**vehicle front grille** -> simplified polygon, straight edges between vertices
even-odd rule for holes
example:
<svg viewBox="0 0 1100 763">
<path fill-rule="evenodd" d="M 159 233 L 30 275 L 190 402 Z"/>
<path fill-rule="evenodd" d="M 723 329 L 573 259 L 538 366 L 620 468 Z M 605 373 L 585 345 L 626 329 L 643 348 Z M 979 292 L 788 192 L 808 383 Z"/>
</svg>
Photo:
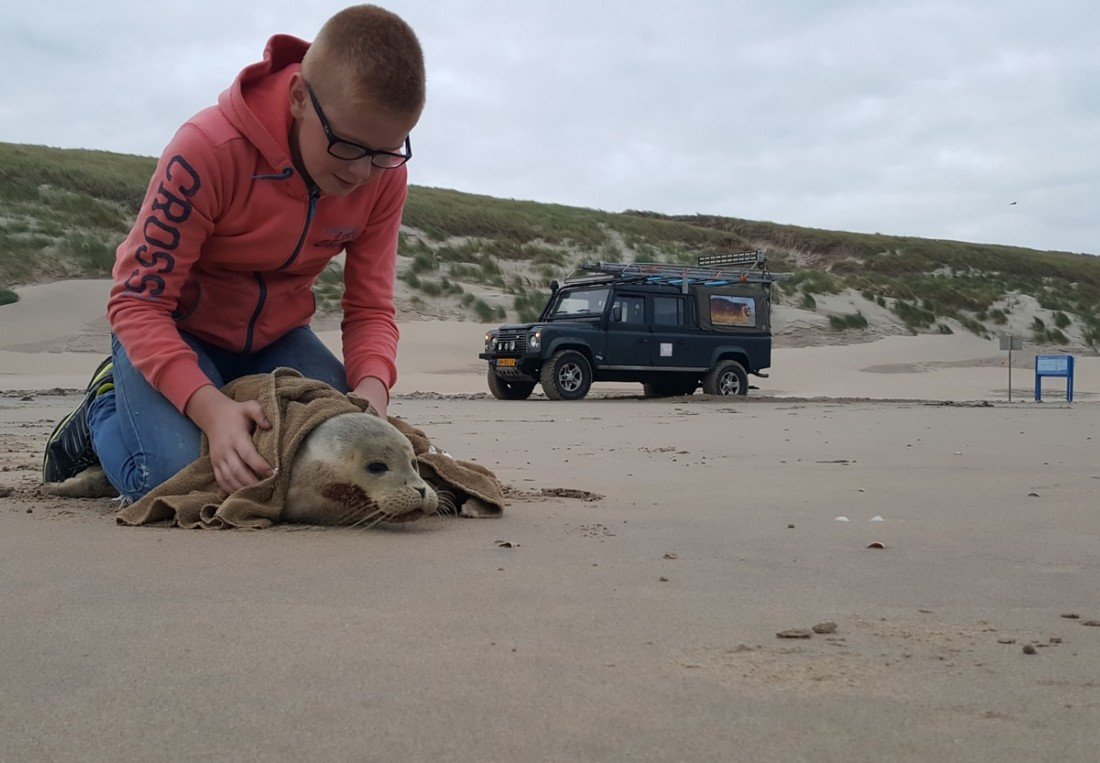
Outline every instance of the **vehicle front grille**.
<svg viewBox="0 0 1100 763">
<path fill-rule="evenodd" d="M 503 331 L 493 339 L 492 351 L 505 353 L 518 352 L 523 352 L 525 348 L 526 335 L 526 331 Z"/>
</svg>

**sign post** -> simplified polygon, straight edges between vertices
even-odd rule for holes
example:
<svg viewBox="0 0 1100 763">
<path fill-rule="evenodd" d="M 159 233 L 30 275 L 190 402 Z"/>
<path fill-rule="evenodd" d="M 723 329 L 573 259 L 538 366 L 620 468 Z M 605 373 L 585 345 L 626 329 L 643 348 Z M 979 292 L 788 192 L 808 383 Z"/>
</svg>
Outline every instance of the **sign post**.
<svg viewBox="0 0 1100 763">
<path fill-rule="evenodd" d="M 1041 385 L 1043 377 L 1064 377 L 1067 381 L 1066 402 L 1073 402 L 1074 364 L 1074 357 L 1070 355 L 1055 355 L 1045 356 L 1041 355 L 1035 357 L 1035 400 L 1041 403 Z"/>
<path fill-rule="evenodd" d="M 1000 335 L 1000 350 L 1008 350 L 1008 401 L 1012 402 L 1012 350 L 1022 350 L 1022 337 L 1015 335 Z"/>
</svg>

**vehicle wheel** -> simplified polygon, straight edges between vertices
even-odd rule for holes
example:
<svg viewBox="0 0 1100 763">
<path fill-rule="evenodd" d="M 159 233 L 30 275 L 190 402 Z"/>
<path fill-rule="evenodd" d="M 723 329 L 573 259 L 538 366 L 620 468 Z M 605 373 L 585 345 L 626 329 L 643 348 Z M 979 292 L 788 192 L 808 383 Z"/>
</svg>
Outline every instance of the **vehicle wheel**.
<svg viewBox="0 0 1100 763">
<path fill-rule="evenodd" d="M 589 390 L 592 380 L 591 365 L 583 354 L 570 350 L 563 350 L 554 354 L 550 360 L 542 366 L 540 380 L 546 396 L 552 400 L 578 400 L 584 398 Z"/>
<path fill-rule="evenodd" d="M 643 383 L 643 390 L 644 396 L 648 398 L 665 397 L 687 395 L 693 394 L 698 385 L 697 381 L 693 380 L 689 382 L 659 382 Z"/>
<path fill-rule="evenodd" d="M 740 363 L 730 360 L 725 360 L 719 362 L 703 379 L 703 390 L 705 394 L 714 395 L 746 395 L 748 388 L 747 373 Z"/>
<path fill-rule="evenodd" d="M 487 377 L 489 390 L 495 398 L 505 400 L 523 400 L 528 398 L 533 392 L 536 382 L 516 381 L 507 381 L 498 376 L 493 369 L 489 367 Z"/>
</svg>

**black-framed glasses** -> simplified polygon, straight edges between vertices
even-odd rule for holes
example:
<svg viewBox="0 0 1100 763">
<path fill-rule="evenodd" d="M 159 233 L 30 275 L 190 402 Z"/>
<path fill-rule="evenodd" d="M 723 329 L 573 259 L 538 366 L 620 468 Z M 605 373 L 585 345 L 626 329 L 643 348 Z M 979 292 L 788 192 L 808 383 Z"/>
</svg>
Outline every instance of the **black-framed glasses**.
<svg viewBox="0 0 1100 763">
<path fill-rule="evenodd" d="M 328 142 L 328 153 L 336 158 L 347 161 L 358 160 L 369 156 L 373 166 L 383 169 L 392 169 L 402 166 L 412 157 L 410 138 L 407 136 L 404 143 L 404 152 L 400 153 L 376 150 L 339 137 L 333 132 L 317 98 L 308 82 L 303 80 Z"/>
</svg>

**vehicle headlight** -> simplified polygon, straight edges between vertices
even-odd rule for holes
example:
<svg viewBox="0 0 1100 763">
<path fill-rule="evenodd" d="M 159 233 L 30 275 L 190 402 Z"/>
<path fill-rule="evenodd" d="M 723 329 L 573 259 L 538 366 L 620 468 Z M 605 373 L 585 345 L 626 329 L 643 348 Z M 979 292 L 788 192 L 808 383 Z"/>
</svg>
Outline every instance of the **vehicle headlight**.
<svg viewBox="0 0 1100 763">
<path fill-rule="evenodd" d="M 533 350 L 538 350 L 541 346 L 541 330 L 535 330 L 528 334 L 528 347 Z"/>
<path fill-rule="evenodd" d="M 484 336 L 484 340 L 485 350 L 489 352 L 492 348 L 494 336 L 491 332 L 486 332 Z"/>
</svg>

